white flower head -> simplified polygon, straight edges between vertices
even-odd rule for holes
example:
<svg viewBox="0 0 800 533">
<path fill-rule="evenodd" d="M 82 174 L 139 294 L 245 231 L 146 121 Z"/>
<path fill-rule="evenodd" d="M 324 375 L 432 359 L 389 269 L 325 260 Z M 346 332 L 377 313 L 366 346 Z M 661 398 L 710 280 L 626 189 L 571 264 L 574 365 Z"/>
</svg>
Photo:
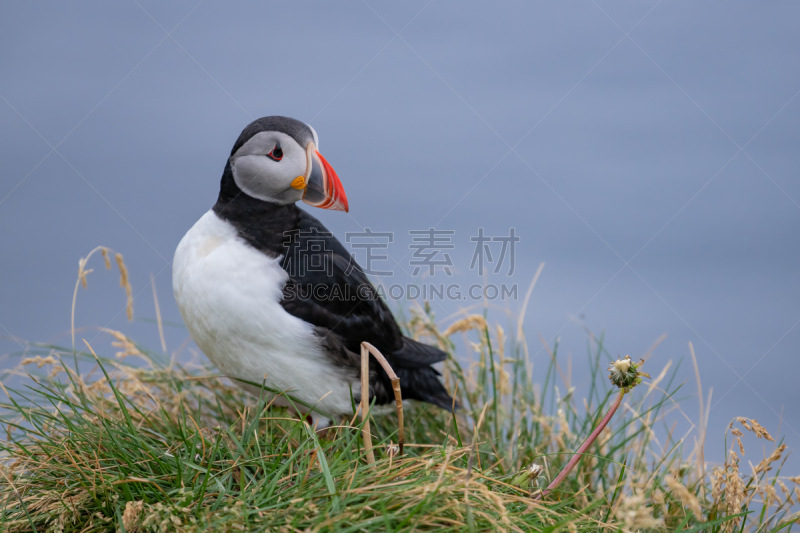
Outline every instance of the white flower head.
<svg viewBox="0 0 800 533">
<path fill-rule="evenodd" d="M 627 372 L 630 368 L 632 363 L 630 357 L 631 356 L 627 356 L 623 359 L 618 359 L 612 363 L 615 369 L 619 372 L 623 373 Z"/>
</svg>

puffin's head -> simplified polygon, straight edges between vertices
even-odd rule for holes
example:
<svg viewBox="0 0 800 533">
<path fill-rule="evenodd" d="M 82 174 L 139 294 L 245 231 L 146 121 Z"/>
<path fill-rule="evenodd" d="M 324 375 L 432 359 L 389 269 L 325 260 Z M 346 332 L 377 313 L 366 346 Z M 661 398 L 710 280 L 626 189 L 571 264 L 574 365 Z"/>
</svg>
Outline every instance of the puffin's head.
<svg viewBox="0 0 800 533">
<path fill-rule="evenodd" d="M 318 151 L 318 136 L 312 127 L 295 119 L 279 116 L 270 116 L 255 120 L 244 129 L 233 147 L 229 161 L 235 184 L 248 196 L 264 201 L 284 205 L 302 200 L 310 205 L 327 209 L 348 211 L 348 204 L 344 189 L 335 171 Z"/>
</svg>

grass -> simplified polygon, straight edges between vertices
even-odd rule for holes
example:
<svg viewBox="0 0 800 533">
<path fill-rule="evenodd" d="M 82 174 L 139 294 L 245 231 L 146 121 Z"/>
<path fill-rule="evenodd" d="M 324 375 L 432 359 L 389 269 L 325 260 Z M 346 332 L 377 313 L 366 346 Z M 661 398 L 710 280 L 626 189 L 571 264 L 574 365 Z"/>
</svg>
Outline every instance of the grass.
<svg viewBox="0 0 800 533">
<path fill-rule="evenodd" d="M 105 330 L 113 344 L 98 340 L 95 347 L 78 340 L 76 350 L 48 345 L 33 345 L 15 371 L 26 375 L 16 387 L 2 386 L 7 398 L 0 406 L 0 420 L 6 432 L 0 440 L 0 531 L 18 532 L 171 531 L 558 531 L 790 531 L 797 518 L 799 478 L 787 478 L 780 470 L 788 452 L 755 421 L 743 418 L 733 421 L 719 443 L 727 448 L 725 465 L 703 464 L 696 445 L 675 435 L 669 424 L 679 410 L 674 368 L 667 362 L 659 372 L 653 358 L 646 363 L 654 377 L 625 396 L 619 412 L 558 489 L 538 501 L 534 500 L 596 426 L 617 394 L 604 374 L 610 358 L 601 338 L 591 336 L 587 363 L 593 379 L 585 390 L 574 390 L 561 370 L 557 344 L 548 348 L 549 362 L 534 385 L 523 335 L 510 336 L 478 314 L 466 317 L 440 332 L 429 309 L 422 309 L 405 323 L 407 334 L 438 344 L 455 357 L 457 337 L 473 353 L 447 359 L 443 378 L 463 408 L 456 415 L 418 403 L 405 407 L 405 455 L 390 453 L 398 438 L 397 415 L 373 416 L 370 422 L 377 462 L 366 465 L 360 418 L 354 416 L 319 434 L 295 415 L 245 393 L 199 361 L 174 365 L 115 331 Z M 745 460 L 745 445 L 758 440 L 776 447 L 767 457 Z M 539 480 L 531 481 L 533 464 L 543 466 Z M 748 460 L 757 462 L 746 474 L 740 462 Z M 467 368 L 458 363 L 472 358 Z"/>
</svg>

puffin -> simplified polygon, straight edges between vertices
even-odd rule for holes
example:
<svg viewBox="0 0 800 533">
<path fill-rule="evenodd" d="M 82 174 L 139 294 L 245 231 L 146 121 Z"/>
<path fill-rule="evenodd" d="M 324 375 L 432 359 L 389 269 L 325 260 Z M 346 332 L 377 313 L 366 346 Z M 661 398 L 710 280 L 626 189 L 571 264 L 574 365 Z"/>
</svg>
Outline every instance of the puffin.
<svg viewBox="0 0 800 533">
<path fill-rule="evenodd" d="M 404 399 L 419 400 L 451 411 L 455 405 L 432 365 L 444 361 L 448 355 L 439 348 L 406 337 L 358 262 L 318 219 L 296 205 L 300 201 L 317 208 L 349 212 L 347 197 L 336 171 L 320 153 L 317 133 L 310 125 L 289 117 L 271 116 L 258 119 L 246 126 L 234 144 L 223 171 L 217 201 L 181 239 L 173 259 L 173 292 L 182 317 L 195 344 L 224 375 L 253 395 L 267 397 L 276 404 L 297 409 L 317 428 L 325 428 L 336 417 L 353 414 L 353 402 L 361 401 L 361 343 L 366 340 L 380 350 L 399 378 Z M 395 402 L 390 379 L 374 358 L 369 359 L 369 401 L 380 407 Z"/>
</svg>

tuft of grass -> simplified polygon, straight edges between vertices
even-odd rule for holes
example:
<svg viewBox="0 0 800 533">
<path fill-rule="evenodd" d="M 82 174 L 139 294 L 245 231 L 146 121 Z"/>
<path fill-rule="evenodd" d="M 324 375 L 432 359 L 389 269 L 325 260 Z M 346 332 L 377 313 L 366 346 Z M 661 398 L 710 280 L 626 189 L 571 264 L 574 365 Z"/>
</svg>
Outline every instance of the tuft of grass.
<svg viewBox="0 0 800 533">
<path fill-rule="evenodd" d="M 361 432 L 365 424 L 355 415 L 323 432 L 315 432 L 303 419 L 271 404 L 267 395 L 251 397 L 200 361 L 179 364 L 138 345 L 119 331 L 101 330 L 113 341 L 107 346 L 85 344 L 85 349 L 35 344 L 5 377 L 25 375 L 17 386 L 0 383 L 7 399 L 0 403 L 0 531 L 18 532 L 273 531 L 604 531 L 789 531 L 800 515 L 793 513 L 800 479 L 780 475 L 788 451 L 752 418 L 734 419 L 722 440 L 727 451 L 724 465 L 706 465 L 692 456 L 697 449 L 668 426 L 679 410 L 674 381 L 677 368 L 668 363 L 655 378 L 626 394 L 620 410 L 557 490 L 535 500 L 597 425 L 616 393 L 602 371 L 611 359 L 602 339 L 591 335 L 588 362 L 593 380 L 584 390 L 575 390 L 561 370 L 557 344 L 547 347 L 550 358 L 538 384 L 533 384 L 524 336 L 507 336 L 500 326 L 491 327 L 484 316 L 470 315 L 441 332 L 429 307 L 413 313 L 403 328 L 413 337 L 437 344 L 451 354 L 444 366 L 445 383 L 463 408 L 456 415 L 419 403 L 405 407 L 405 455 L 397 456 L 398 422 L 396 414 L 369 417 L 376 461 L 367 465 Z M 741 466 L 747 439 L 773 443 L 776 447 L 746 473 Z M 471 353 L 455 357 L 457 334 Z"/>
</svg>

